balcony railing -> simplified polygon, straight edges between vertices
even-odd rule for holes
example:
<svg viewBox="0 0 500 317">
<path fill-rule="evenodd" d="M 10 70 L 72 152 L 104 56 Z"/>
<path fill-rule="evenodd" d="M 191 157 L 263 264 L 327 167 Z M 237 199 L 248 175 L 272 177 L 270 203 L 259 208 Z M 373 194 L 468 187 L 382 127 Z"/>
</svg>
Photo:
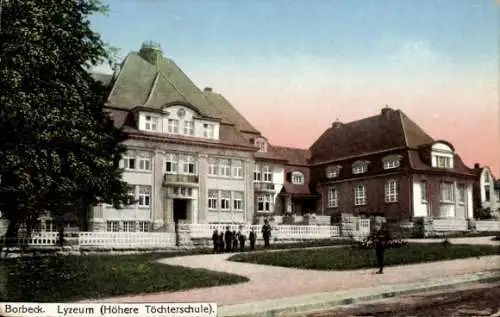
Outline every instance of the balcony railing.
<svg viewBox="0 0 500 317">
<path fill-rule="evenodd" d="M 164 185 L 169 184 L 197 184 L 198 182 L 198 175 L 194 175 L 176 174 L 165 174 L 164 177 Z"/>
<path fill-rule="evenodd" d="M 271 191 L 271 192 L 275 190 L 275 188 L 274 183 L 258 182 L 254 182 L 254 190 L 257 191 Z"/>
</svg>

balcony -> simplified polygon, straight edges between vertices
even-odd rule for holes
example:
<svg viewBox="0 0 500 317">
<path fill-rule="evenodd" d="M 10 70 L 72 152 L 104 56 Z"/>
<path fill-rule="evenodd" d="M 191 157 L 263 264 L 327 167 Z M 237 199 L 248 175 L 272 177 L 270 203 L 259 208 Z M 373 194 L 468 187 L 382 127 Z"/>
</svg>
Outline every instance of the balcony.
<svg viewBox="0 0 500 317">
<path fill-rule="evenodd" d="M 198 179 L 199 181 L 198 175 L 175 174 L 174 174 L 164 174 L 164 178 L 163 183 L 164 186 L 175 184 L 192 185 L 198 185 Z"/>
<path fill-rule="evenodd" d="M 260 182 L 254 182 L 254 190 L 258 192 L 274 192 L 275 190 L 275 188 L 274 183 Z"/>
</svg>

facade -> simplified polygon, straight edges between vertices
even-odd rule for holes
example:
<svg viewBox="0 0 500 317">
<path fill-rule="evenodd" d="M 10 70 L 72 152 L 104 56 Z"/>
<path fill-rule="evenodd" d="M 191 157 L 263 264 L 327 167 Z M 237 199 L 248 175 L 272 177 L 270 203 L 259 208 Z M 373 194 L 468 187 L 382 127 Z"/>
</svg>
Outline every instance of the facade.
<svg viewBox="0 0 500 317">
<path fill-rule="evenodd" d="M 401 111 L 385 107 L 380 114 L 349 123 L 334 122 L 331 128 L 325 131 L 311 147 L 310 171 L 312 186 L 317 187 L 321 197 L 321 213 L 329 215 L 338 220 L 343 213 L 348 214 L 372 216 L 382 216 L 393 219 L 405 219 L 428 216 L 440 218 L 473 218 L 473 187 L 475 175 L 462 161 L 449 142 L 434 140 Z"/>
<path fill-rule="evenodd" d="M 499 216 L 500 209 L 500 205 L 499 198 L 500 198 L 498 184 L 495 180 L 494 176 L 489 168 L 485 166 L 481 166 L 478 162 L 474 166 L 474 171 L 476 175 L 476 181 L 474 185 L 474 201 L 475 199 L 474 207 L 477 209 L 489 210 L 492 216 L 497 217 Z"/>
</svg>

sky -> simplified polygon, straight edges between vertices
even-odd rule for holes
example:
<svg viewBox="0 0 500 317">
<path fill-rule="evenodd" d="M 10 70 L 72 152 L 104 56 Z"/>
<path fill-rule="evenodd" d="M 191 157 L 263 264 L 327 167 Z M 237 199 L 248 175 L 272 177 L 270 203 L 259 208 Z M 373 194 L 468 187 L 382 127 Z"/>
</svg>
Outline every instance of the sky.
<svg viewBox="0 0 500 317">
<path fill-rule="evenodd" d="M 476 162 L 489 167 L 500 177 L 500 114 L 499 95 L 500 25 L 498 0 L 240 0 L 103 0 L 110 8 L 109 14 L 91 17 L 92 27 L 101 34 L 104 41 L 120 49 L 119 60 L 131 51 L 137 51 L 145 40 L 161 43 L 164 55 L 174 60 L 200 88 L 209 87 L 226 97 L 272 144 L 304 148 L 308 148 L 336 119 L 347 122 L 378 114 L 385 105 L 401 110 L 434 138 L 450 141 L 462 159 L 471 167 Z M 110 71 L 102 65 L 95 70 Z"/>
</svg>

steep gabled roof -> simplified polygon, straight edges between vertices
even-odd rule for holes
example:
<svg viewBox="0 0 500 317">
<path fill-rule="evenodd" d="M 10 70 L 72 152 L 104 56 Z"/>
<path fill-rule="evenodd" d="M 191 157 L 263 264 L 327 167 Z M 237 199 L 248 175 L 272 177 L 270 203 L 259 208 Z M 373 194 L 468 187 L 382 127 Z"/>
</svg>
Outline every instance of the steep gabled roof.
<svg viewBox="0 0 500 317">
<path fill-rule="evenodd" d="M 427 144 L 434 141 L 430 136 L 400 110 L 395 110 L 388 108 L 384 108 L 380 114 L 359 120 L 347 123 L 335 123 L 320 136 L 316 142 L 310 147 L 313 163 L 325 161 L 330 161 L 359 156 L 395 149 L 412 148 L 416 148 L 423 144 Z"/>
</svg>

